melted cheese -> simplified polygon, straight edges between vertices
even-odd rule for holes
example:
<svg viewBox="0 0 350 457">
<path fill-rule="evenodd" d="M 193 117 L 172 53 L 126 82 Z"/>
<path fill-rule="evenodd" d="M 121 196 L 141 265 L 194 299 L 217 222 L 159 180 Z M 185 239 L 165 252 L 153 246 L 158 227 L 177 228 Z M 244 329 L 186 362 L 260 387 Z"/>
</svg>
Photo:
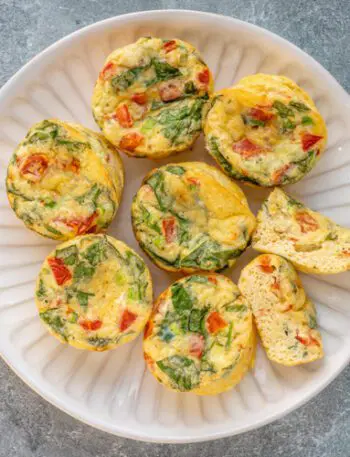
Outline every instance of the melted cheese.
<svg viewBox="0 0 350 457">
<path fill-rule="evenodd" d="M 292 265 L 286 260 L 281 257 L 271 254 L 265 254 L 257 257 L 244 268 L 240 276 L 238 285 L 241 292 L 251 304 L 256 324 L 264 347 L 270 359 L 281 364 L 289 366 L 303 364 L 316 360 L 323 357 L 323 350 L 321 336 L 317 329 L 316 312 L 313 304 L 306 296 L 298 275 Z"/>
<path fill-rule="evenodd" d="M 190 391 L 199 395 L 214 395 L 229 389 L 239 382 L 254 361 L 255 341 L 251 310 L 245 299 L 241 296 L 236 285 L 223 275 L 206 275 L 202 274 L 188 277 L 177 281 L 159 296 L 154 306 L 153 312 L 146 328 L 143 344 L 145 359 L 151 372 L 164 386 L 177 391 Z"/>
<path fill-rule="evenodd" d="M 188 272 L 199 270 L 217 270 L 234 264 L 237 258 L 246 248 L 255 225 L 255 219 L 249 208 L 242 190 L 217 169 L 201 162 L 185 162 L 187 163 L 170 164 L 152 171 L 145 179 L 143 184 L 134 198 L 132 206 L 132 218 L 135 235 L 141 246 L 157 265 L 167 270 L 173 271 L 180 270 Z"/>
<path fill-rule="evenodd" d="M 243 78 L 235 87 L 221 90 L 214 95 L 212 105 L 205 122 L 204 130 L 208 149 L 210 153 L 227 174 L 236 179 L 266 187 L 291 183 L 298 181 L 315 165 L 326 145 L 327 133 L 325 124 L 310 97 L 292 81 L 282 76 L 257 74 Z"/>
<path fill-rule="evenodd" d="M 61 341 L 82 349 L 101 351 L 114 348 L 135 338 L 143 329 L 152 309 L 152 285 L 149 271 L 141 258 L 122 242 L 105 235 L 86 235 L 59 245 L 45 260 L 38 277 L 36 291 L 36 301 L 40 317 L 50 332 Z"/>
</svg>

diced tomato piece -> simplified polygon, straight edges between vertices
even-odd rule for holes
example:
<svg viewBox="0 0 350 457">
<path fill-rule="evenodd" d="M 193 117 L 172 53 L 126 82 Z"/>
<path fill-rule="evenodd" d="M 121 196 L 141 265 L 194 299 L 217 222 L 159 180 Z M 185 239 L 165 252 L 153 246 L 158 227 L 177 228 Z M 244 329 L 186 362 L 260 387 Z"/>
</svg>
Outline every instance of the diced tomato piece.
<svg viewBox="0 0 350 457">
<path fill-rule="evenodd" d="M 202 357 L 205 345 L 205 340 L 203 336 L 203 335 L 196 334 L 192 334 L 190 337 L 189 344 L 189 351 L 190 355 L 200 358 Z"/>
<path fill-rule="evenodd" d="M 94 233 L 96 227 L 94 224 L 97 214 L 95 211 L 92 215 L 86 218 L 64 219 L 57 219 L 55 220 L 63 223 L 67 226 L 73 229 L 77 235 L 81 235 L 87 233 Z"/>
<path fill-rule="evenodd" d="M 215 333 L 224 328 L 228 325 L 227 323 L 221 316 L 218 312 L 214 311 L 208 317 L 207 321 L 208 331 L 211 333 Z"/>
<path fill-rule="evenodd" d="M 323 136 L 319 136 L 308 133 L 304 133 L 301 138 L 302 143 L 302 147 L 304 151 L 308 151 L 310 149 L 319 141 L 323 138 Z"/>
<path fill-rule="evenodd" d="M 121 127 L 126 128 L 131 128 L 133 125 L 133 120 L 131 115 L 126 104 L 121 104 L 123 105 L 119 105 L 115 113 L 112 117 L 117 120 Z"/>
<path fill-rule="evenodd" d="M 168 218 L 163 220 L 162 223 L 162 229 L 167 243 L 170 243 L 174 241 L 176 237 L 177 232 L 176 227 L 176 221 L 174 217 L 170 217 Z"/>
<path fill-rule="evenodd" d="M 152 334 L 154 325 L 152 320 L 149 320 L 146 324 L 144 334 L 144 339 L 146 339 Z"/>
<path fill-rule="evenodd" d="M 248 117 L 249 116 L 254 119 L 257 120 L 265 122 L 272 119 L 274 116 L 274 114 L 263 110 L 259 108 L 251 108 L 248 113 Z"/>
<path fill-rule="evenodd" d="M 64 263 L 62 259 L 55 257 L 53 257 L 48 259 L 49 264 L 56 281 L 57 285 L 62 285 L 68 281 L 72 278 L 72 274 L 68 268 Z"/>
<path fill-rule="evenodd" d="M 247 138 L 243 138 L 243 139 L 233 144 L 232 148 L 233 148 L 234 152 L 238 153 L 239 154 L 244 158 L 248 159 L 252 157 L 256 156 L 262 153 L 263 149 L 259 146 L 252 142 Z"/>
<path fill-rule="evenodd" d="M 136 319 L 137 317 L 137 315 L 127 309 L 125 309 L 122 314 L 121 319 L 119 325 L 119 327 L 122 332 L 129 328 Z"/>
<path fill-rule="evenodd" d="M 192 177 L 188 177 L 186 178 L 188 182 L 189 182 L 193 185 L 198 186 L 200 185 L 200 180 L 196 178 Z"/>
<path fill-rule="evenodd" d="M 301 337 L 297 331 L 295 338 L 297 340 L 302 344 L 306 346 L 316 345 L 320 347 L 320 342 L 312 336 L 311 331 L 308 336 L 309 337 Z"/>
<path fill-rule="evenodd" d="M 159 89 L 159 94 L 162 101 L 166 102 L 178 99 L 182 94 L 182 85 L 181 81 L 177 80 L 173 80 L 171 81 L 167 81 L 160 84 Z"/>
<path fill-rule="evenodd" d="M 142 142 L 144 137 L 136 132 L 132 132 L 123 136 L 119 144 L 120 148 L 130 152 L 135 150 Z"/>
<path fill-rule="evenodd" d="M 297 221 L 300 226 L 302 234 L 303 233 L 307 233 L 311 231 L 316 231 L 319 227 L 319 225 L 317 221 L 312 215 L 305 211 L 301 211 L 303 212 L 297 212 L 295 216 L 295 217 Z"/>
<path fill-rule="evenodd" d="M 102 324 L 102 321 L 97 319 L 98 320 L 91 320 L 85 319 L 87 320 L 83 320 L 79 321 L 79 325 L 87 331 L 95 331 L 101 328 Z"/>
<path fill-rule="evenodd" d="M 144 92 L 140 93 L 136 93 L 132 95 L 131 100 L 140 105 L 143 105 L 147 103 L 147 94 Z"/>
<path fill-rule="evenodd" d="M 116 64 L 112 62 L 108 62 L 101 71 L 99 75 L 99 78 L 105 80 L 109 79 L 111 76 L 115 74 L 116 66 Z"/>
<path fill-rule="evenodd" d="M 74 158 L 73 158 L 71 162 L 62 164 L 58 163 L 57 166 L 63 168 L 63 170 L 67 171 L 71 171 L 74 173 L 78 173 L 80 169 L 80 162 L 78 159 Z"/>
<path fill-rule="evenodd" d="M 273 181 L 276 185 L 281 183 L 282 179 L 286 173 L 293 165 L 291 164 L 287 164 L 276 170 L 272 175 L 272 179 Z"/>
<path fill-rule="evenodd" d="M 163 44 L 163 48 L 165 51 L 167 53 L 177 48 L 177 44 L 175 40 L 169 40 Z"/>
<path fill-rule="evenodd" d="M 154 369 L 154 361 L 152 357 L 148 354 L 145 351 L 144 354 L 144 359 L 149 368 L 152 370 Z"/>
<path fill-rule="evenodd" d="M 279 281 L 275 278 L 274 277 L 274 282 L 271 286 L 271 289 L 277 291 L 281 290 L 280 289 L 280 285 Z"/>
<path fill-rule="evenodd" d="M 261 256 L 259 268 L 265 273 L 272 274 L 275 269 L 275 267 L 270 264 L 270 260 L 268 256 L 263 256 L 262 258 Z"/>
<path fill-rule="evenodd" d="M 34 181 L 38 181 L 41 179 L 48 167 L 48 160 L 45 155 L 39 154 L 33 154 L 28 157 L 22 165 L 20 169 L 21 174 L 26 176 L 29 180 Z"/>
<path fill-rule="evenodd" d="M 197 76 L 199 81 L 204 84 L 208 84 L 210 79 L 210 75 L 209 70 L 208 68 L 204 68 Z"/>
<path fill-rule="evenodd" d="M 216 277 L 212 276 L 208 276 L 208 281 L 215 285 L 217 285 L 217 281 Z"/>
</svg>

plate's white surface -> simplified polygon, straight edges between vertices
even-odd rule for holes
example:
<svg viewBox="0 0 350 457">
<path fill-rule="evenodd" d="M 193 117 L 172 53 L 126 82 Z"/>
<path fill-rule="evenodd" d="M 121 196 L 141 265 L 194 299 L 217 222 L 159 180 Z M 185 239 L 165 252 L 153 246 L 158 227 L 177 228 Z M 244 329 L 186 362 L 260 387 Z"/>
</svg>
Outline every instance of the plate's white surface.
<svg viewBox="0 0 350 457">
<path fill-rule="evenodd" d="M 34 282 L 42 261 L 55 244 L 28 231 L 11 211 L 6 199 L 4 182 L 7 163 L 14 147 L 33 123 L 48 117 L 56 117 L 97 129 L 91 114 L 90 101 L 94 82 L 105 58 L 113 49 L 150 34 L 169 38 L 176 37 L 189 41 L 199 48 L 215 75 L 217 89 L 230 85 L 249 73 L 262 72 L 279 73 L 291 77 L 313 96 L 328 125 L 329 139 L 327 151 L 311 174 L 290 189 L 314 208 L 333 218 L 339 223 L 350 227 L 350 111 L 348 95 L 323 68 L 303 52 L 275 35 L 251 25 L 229 18 L 203 13 L 184 11 L 157 11 L 116 17 L 88 27 L 58 42 L 38 56 L 11 79 L 0 92 L 0 351 L 3 357 L 25 382 L 45 398 L 68 413 L 94 426 L 115 434 L 143 440 L 177 442 L 199 441 L 231 435 L 257 427 L 281 416 L 304 402 L 323 388 L 343 369 L 350 359 L 350 273 L 323 277 L 303 276 L 304 286 L 316 303 L 326 354 L 324 361 L 303 367 L 283 368 L 269 362 L 259 346 L 255 370 L 248 374 L 236 389 L 214 398 L 172 393 L 158 384 L 144 368 L 140 339 L 119 349 L 105 353 L 88 353 L 62 345 L 46 332 L 37 316 L 34 301 Z M 129 211 L 131 200 L 146 172 L 157 164 L 144 160 L 123 158 L 126 170 L 126 184 L 122 205 L 109 233 L 125 241 L 140 252 L 132 234 Z M 177 276 L 162 272 L 150 265 L 157 295 Z M 209 160 L 200 138 L 192 153 L 184 153 L 170 160 Z M 267 192 L 244 188 L 254 212 Z M 231 275 L 237 281 L 240 269 L 255 253 L 250 249 L 241 259 Z"/>
</svg>

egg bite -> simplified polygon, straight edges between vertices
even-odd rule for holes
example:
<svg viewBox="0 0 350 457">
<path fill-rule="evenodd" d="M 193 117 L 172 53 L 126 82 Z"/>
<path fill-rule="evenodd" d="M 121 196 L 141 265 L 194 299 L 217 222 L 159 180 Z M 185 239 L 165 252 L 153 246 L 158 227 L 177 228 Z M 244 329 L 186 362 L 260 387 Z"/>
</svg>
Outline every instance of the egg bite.
<svg viewBox="0 0 350 457">
<path fill-rule="evenodd" d="M 225 276 L 216 274 L 196 274 L 179 280 L 174 283 L 159 296 L 154 305 L 152 314 L 146 326 L 143 344 L 144 355 L 148 368 L 158 381 L 168 388 L 180 392 L 192 392 L 199 395 L 212 395 L 221 393 L 231 388 L 240 381 L 254 362 L 255 352 L 255 337 L 250 307 L 240 293 L 236 285 Z"/>
<path fill-rule="evenodd" d="M 150 273 L 144 262 L 133 250 L 123 243 L 109 236 L 92 234 L 81 236 L 60 245 L 46 258 L 41 268 L 37 281 L 35 298 L 40 318 L 50 333 L 61 341 L 77 348 L 98 351 L 109 350 L 135 339 L 143 329 L 150 315 L 152 308 L 152 283 Z"/>
<path fill-rule="evenodd" d="M 255 217 L 251 212 L 244 194 L 240 188 L 216 168 L 201 162 L 184 162 L 186 163 L 169 164 L 151 171 L 144 180 L 132 203 L 132 222 L 135 235 L 141 247 L 160 268 L 170 271 L 194 272 L 199 270 L 210 271 L 219 270 L 234 264 L 241 253 L 246 249 L 255 226 Z"/>
<path fill-rule="evenodd" d="M 120 150 L 133 157 L 146 157 L 152 159 L 162 158 L 190 148 L 202 130 L 202 122 L 208 107 L 208 97 L 213 93 L 213 78 L 210 71 L 198 52 L 192 45 L 178 39 L 164 40 L 159 38 L 143 37 L 134 43 L 115 50 L 107 58 L 96 83 L 93 95 L 92 106 L 94 118 L 108 140 Z"/>
<path fill-rule="evenodd" d="M 241 79 L 237 85 L 231 88 L 221 90 L 215 94 L 205 122 L 204 130 L 207 148 L 210 154 L 230 177 L 255 185 L 266 187 L 279 186 L 297 182 L 313 168 L 325 148 L 327 137 L 326 125 L 310 96 L 295 83 L 284 76 L 256 74 Z"/>
<path fill-rule="evenodd" d="M 288 195 L 281 189 L 276 188 L 269 196 L 258 213 L 256 230 L 253 236 L 252 246 L 256 250 L 262 252 L 269 252 L 280 255 L 291 261 L 297 269 L 307 273 L 324 274 L 334 274 L 350 270 L 350 229 L 341 227 L 325 216 L 306 207 L 303 203 Z"/>
<path fill-rule="evenodd" d="M 44 236 L 58 240 L 67 240 L 86 233 L 104 232 L 113 219 L 119 206 L 124 183 L 124 169 L 118 153 L 103 136 L 79 125 L 53 119 L 40 122 L 33 126 L 16 149 L 9 163 L 6 184 L 8 197 L 11 207 L 28 228 Z"/>
<path fill-rule="evenodd" d="M 288 366 L 304 364 L 319 359 L 323 357 L 323 349 L 321 336 L 317 328 L 317 323 L 315 307 L 311 301 L 306 295 L 298 275 L 292 264 L 283 258 L 273 254 L 265 254 L 257 257 L 242 270 L 239 281 L 238 286 L 243 296 L 248 300 L 251 305 L 257 328 L 268 357 L 272 361 Z"/>
</svg>

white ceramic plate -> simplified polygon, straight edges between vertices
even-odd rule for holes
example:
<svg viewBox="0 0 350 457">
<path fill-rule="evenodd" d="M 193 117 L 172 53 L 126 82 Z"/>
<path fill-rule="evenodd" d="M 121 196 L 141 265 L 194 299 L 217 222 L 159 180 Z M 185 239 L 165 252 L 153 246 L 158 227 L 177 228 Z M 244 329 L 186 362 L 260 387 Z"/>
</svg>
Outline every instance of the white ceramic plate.
<svg viewBox="0 0 350 457">
<path fill-rule="evenodd" d="M 328 124 L 329 138 L 327 151 L 312 173 L 291 189 L 315 209 L 320 210 L 341 224 L 350 226 L 350 194 L 349 187 L 350 159 L 350 109 L 348 96 L 331 75 L 310 57 L 285 40 L 255 26 L 231 18 L 198 12 L 168 10 L 132 14 L 109 19 L 87 27 L 54 44 L 35 58 L 13 77 L 0 91 L 0 174 L 0 350 L 3 357 L 24 381 L 47 400 L 78 419 L 111 433 L 137 439 L 165 442 L 185 442 L 200 441 L 232 435 L 258 427 L 280 417 L 305 402 L 322 389 L 345 367 L 350 358 L 350 273 L 322 277 L 302 276 L 309 295 L 316 301 L 326 354 L 323 361 L 303 367 L 285 368 L 269 362 L 259 347 L 254 371 L 248 374 L 237 388 L 214 398 L 172 393 L 158 384 L 145 369 L 141 349 L 141 339 L 105 354 L 84 352 L 61 344 L 46 332 L 37 316 L 34 301 L 34 282 L 42 261 L 55 244 L 28 231 L 14 215 L 7 202 L 4 184 L 7 163 L 15 146 L 33 123 L 48 117 L 56 117 L 97 129 L 91 114 L 90 101 L 94 82 L 106 56 L 114 49 L 149 34 L 168 38 L 176 37 L 189 41 L 199 48 L 215 75 L 217 89 L 230 85 L 246 75 L 257 72 L 281 73 L 292 78 L 312 95 Z M 123 158 L 126 170 L 126 185 L 122 205 L 109 233 L 125 241 L 140 252 L 132 234 L 130 219 L 131 200 L 146 172 L 155 166 L 151 161 Z M 157 294 L 170 284 L 176 276 L 162 272 L 150 265 Z M 200 138 L 192 152 L 179 155 L 176 160 L 209 160 Z M 257 209 L 267 192 L 245 188 L 253 210 Z M 240 269 L 254 254 L 250 249 L 241 259 L 232 273 L 236 281 Z"/>
</svg>

